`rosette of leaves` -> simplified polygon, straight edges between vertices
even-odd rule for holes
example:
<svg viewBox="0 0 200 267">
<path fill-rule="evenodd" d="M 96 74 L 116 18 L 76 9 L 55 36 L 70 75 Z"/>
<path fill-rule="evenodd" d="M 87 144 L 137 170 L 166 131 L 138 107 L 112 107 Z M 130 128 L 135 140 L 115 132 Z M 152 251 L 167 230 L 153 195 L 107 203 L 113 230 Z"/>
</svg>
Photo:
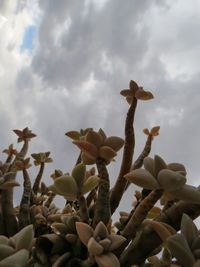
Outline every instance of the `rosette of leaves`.
<svg viewBox="0 0 200 267">
<path fill-rule="evenodd" d="M 131 104 L 134 97 L 138 100 L 149 100 L 154 98 L 153 94 L 149 91 L 144 90 L 143 87 L 139 87 L 135 81 L 131 80 L 129 85 L 129 89 L 125 89 L 120 92 L 121 95 L 125 97 L 128 103 Z"/>
<path fill-rule="evenodd" d="M 184 214 L 183 214 L 181 222 L 181 232 L 176 234 L 169 237 L 166 242 L 167 246 L 171 253 L 178 261 L 184 267 L 199 267 L 200 265 L 200 237 L 199 232 L 196 226 L 192 220 L 188 215 Z"/>
<path fill-rule="evenodd" d="M 63 196 L 67 199 L 72 201 L 77 199 L 79 193 L 80 194 L 86 194 L 98 185 L 99 179 L 98 177 L 94 175 L 87 177 L 86 174 L 86 167 L 83 163 L 79 163 L 81 164 L 76 165 L 72 171 L 71 175 L 66 174 L 58 177 L 54 179 L 54 184 L 50 186 L 49 187 L 50 190 L 59 195 Z"/>
<path fill-rule="evenodd" d="M 18 142 L 21 142 L 27 140 L 25 141 L 30 141 L 32 137 L 33 138 L 36 137 L 36 134 L 32 133 L 32 131 L 27 127 L 22 130 L 18 130 L 18 129 L 13 130 L 18 137 Z"/>
<path fill-rule="evenodd" d="M 150 157 L 146 157 L 144 160 L 144 169 L 137 169 L 130 172 L 124 176 L 127 180 L 143 188 L 151 190 L 162 189 L 164 190 L 164 194 L 167 199 L 178 199 L 194 203 L 200 203 L 200 193 L 197 188 L 186 184 L 186 170 L 183 164 L 178 163 L 174 163 L 166 164 L 164 160 L 159 156 L 155 155 L 154 159 Z"/>
<path fill-rule="evenodd" d="M 109 233 L 105 225 L 101 222 L 98 223 L 94 231 L 93 228 L 87 224 L 80 222 L 76 222 L 76 229 L 79 237 L 83 244 L 87 247 L 89 255 L 90 260 L 95 260 L 99 267 L 109 267 L 111 266 L 120 267 L 120 263 L 118 259 L 113 252 L 115 250 L 121 246 L 126 240 L 125 238 L 119 235 L 113 234 L 109 234 Z"/>
<path fill-rule="evenodd" d="M 81 158 L 83 163 L 87 165 L 95 164 L 98 157 L 99 157 L 105 160 L 107 164 L 109 164 L 111 160 L 112 161 L 124 144 L 124 140 L 121 138 L 116 136 L 112 136 L 108 137 L 106 135 L 102 129 L 101 128 L 98 132 L 91 130 L 88 131 L 84 138 L 84 140 L 74 140 L 73 143 L 79 147 L 82 153 L 81 154 Z"/>
<path fill-rule="evenodd" d="M 0 235 L 0 267 L 6 267 L 4 266 L 15 267 L 20 267 L 24 266 L 28 263 L 31 247 L 32 249 L 33 243 L 34 233 L 33 229 L 33 225 L 29 225 L 23 228 L 23 229 L 13 236 L 9 238 Z"/>
</svg>

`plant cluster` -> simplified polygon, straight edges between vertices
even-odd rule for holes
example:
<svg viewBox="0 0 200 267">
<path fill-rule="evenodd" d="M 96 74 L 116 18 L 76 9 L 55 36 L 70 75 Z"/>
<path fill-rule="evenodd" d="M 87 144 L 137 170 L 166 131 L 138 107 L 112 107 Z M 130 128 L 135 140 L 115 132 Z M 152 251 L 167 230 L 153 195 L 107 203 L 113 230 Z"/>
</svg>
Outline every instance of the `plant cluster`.
<svg viewBox="0 0 200 267">
<path fill-rule="evenodd" d="M 154 138 L 159 135 L 160 126 L 154 126 L 151 130 L 147 129 L 142 130 L 147 137 L 141 154 L 133 161 L 135 143 L 134 122 L 135 113 L 138 102 L 153 99 L 153 94 L 138 86 L 136 82 L 130 80 L 129 89 L 122 90 L 121 95 L 125 97 L 129 105 L 125 123 L 124 138 L 116 136 L 108 136 L 101 128 L 97 131 L 91 128 L 83 129 L 79 131 L 69 131 L 65 135 L 70 138 L 80 151 L 76 162 L 71 171 L 64 172 L 56 168 L 51 176 L 52 184 L 48 186 L 42 181 L 46 164 L 53 162 L 49 152 L 34 153 L 28 156 L 29 143 L 36 135 L 27 127 L 22 130 L 14 130 L 19 142 L 23 142 L 20 152 L 16 150 L 12 144 L 2 152 L 8 156 L 0 164 L 0 267 L 79 267 L 113 267 L 200 267 L 200 233 L 193 222 L 200 214 L 200 194 L 199 189 L 187 184 L 187 173 L 184 165 L 176 162 L 167 163 L 158 155 L 150 157 L 152 143 Z M 141 187 L 141 191 L 134 191 L 132 211 L 120 211 L 119 221 L 113 223 L 112 218 L 113 214 L 118 208 L 122 198 L 131 183 Z M 118 151 L 123 148 L 121 167 L 112 189 L 110 186 L 110 178 L 107 166 L 114 163 Z M 14 188 L 21 185 L 18 181 L 21 176 L 23 181 L 23 190 L 19 206 L 14 206 L 13 197 Z M 53 200 L 57 194 L 65 198 L 65 205 L 61 208 L 56 207 Z M 39 169 L 35 178 L 30 177 L 29 168 L 33 165 Z"/>
</svg>

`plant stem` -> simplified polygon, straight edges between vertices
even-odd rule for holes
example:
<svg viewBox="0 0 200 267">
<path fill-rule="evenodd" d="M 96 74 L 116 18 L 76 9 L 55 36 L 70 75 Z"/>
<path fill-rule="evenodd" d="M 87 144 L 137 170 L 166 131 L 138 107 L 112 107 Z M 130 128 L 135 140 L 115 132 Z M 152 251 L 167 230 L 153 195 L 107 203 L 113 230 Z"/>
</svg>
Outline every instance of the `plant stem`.
<svg viewBox="0 0 200 267">
<path fill-rule="evenodd" d="M 144 158 L 148 156 L 151 150 L 152 141 L 153 139 L 152 135 L 148 135 L 145 145 L 143 150 L 139 156 L 131 167 L 130 171 L 141 168 L 143 164 Z M 128 180 L 126 184 L 125 190 L 127 190 L 130 184 L 130 183 Z"/>
<path fill-rule="evenodd" d="M 83 222 L 89 224 L 89 217 L 87 205 L 86 200 L 83 194 L 79 193 L 78 195 L 79 209 L 81 218 Z"/>
<path fill-rule="evenodd" d="M 33 193 L 37 195 L 39 189 L 40 181 L 41 181 L 44 170 L 45 164 L 44 162 L 41 162 L 39 171 L 34 183 L 33 187 L 32 191 L 33 189 Z"/>
<path fill-rule="evenodd" d="M 134 121 L 134 117 L 137 104 L 137 99 L 134 97 L 132 102 L 127 113 L 127 115 L 125 125 L 125 142 L 124 146 L 122 162 L 119 175 L 115 184 L 112 190 L 111 191 L 110 203 L 111 209 L 111 214 L 113 214 L 117 208 L 123 195 L 125 187 L 127 182 L 123 175 L 127 174 L 129 172 L 131 167 L 134 150 L 135 144 L 135 138 L 133 125 Z"/>
<path fill-rule="evenodd" d="M 132 241 L 128 247 L 124 250 L 120 257 L 121 266 L 126 267 L 136 264 L 140 265 L 156 248 L 162 244 L 162 241 L 156 233 L 153 231 L 149 233 L 143 232 L 139 238 L 137 242 Z M 165 211 L 160 213 L 154 220 L 166 223 L 172 226 L 176 231 L 180 230 L 180 226 L 183 213 L 185 213 L 193 220 L 197 218 L 200 214 L 200 204 L 195 204 L 183 201 L 179 201 L 171 207 Z"/>
<path fill-rule="evenodd" d="M 97 224 L 101 221 L 106 225 L 107 225 L 110 219 L 111 214 L 110 213 L 110 206 L 109 195 L 110 185 L 109 176 L 104 159 L 100 158 L 99 157 L 96 161 L 97 168 L 98 170 L 100 180 L 99 183 L 98 195 L 97 200 L 95 205 L 95 209 L 93 223 L 93 227 L 95 228 Z"/>
<path fill-rule="evenodd" d="M 153 191 L 146 197 L 140 203 L 137 207 L 124 229 L 120 234 L 130 240 L 134 238 L 136 234 L 138 229 L 143 221 L 146 217 L 148 213 L 159 199 L 162 195 L 163 191 L 162 189 L 158 189 Z"/>
<path fill-rule="evenodd" d="M 20 229 L 21 229 L 26 226 L 30 224 L 31 223 L 30 212 L 30 207 L 31 189 L 31 182 L 29 176 L 29 175 L 26 169 L 23 169 L 23 174 L 24 182 L 23 187 L 24 185 L 24 189 L 22 197 L 20 204 L 19 217 L 19 225 Z"/>
</svg>

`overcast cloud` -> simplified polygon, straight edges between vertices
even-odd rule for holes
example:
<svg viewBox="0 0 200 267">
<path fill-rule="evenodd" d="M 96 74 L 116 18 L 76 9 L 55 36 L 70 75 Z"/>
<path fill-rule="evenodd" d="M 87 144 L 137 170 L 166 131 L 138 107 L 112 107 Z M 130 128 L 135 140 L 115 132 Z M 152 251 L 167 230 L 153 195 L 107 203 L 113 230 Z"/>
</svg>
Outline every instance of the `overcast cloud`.
<svg viewBox="0 0 200 267">
<path fill-rule="evenodd" d="M 160 136 L 155 139 L 151 155 L 159 154 L 168 162 L 176 161 L 185 164 L 188 172 L 188 180 L 190 184 L 200 185 L 199 162 L 200 141 L 199 143 L 200 129 L 199 117 L 200 111 L 200 82 L 199 78 L 200 40 L 199 34 L 200 22 L 200 0 L 187 1 L 157 0 L 128 0 L 124 2 L 120 0 L 78 0 L 74 1 L 64 0 L 57 1 L 51 0 L 42 1 L 32 0 L 24 1 L 0 0 L 0 87 L 1 93 L 0 104 L 1 142 L 0 147 L 2 151 L 11 143 L 15 143 L 16 138 L 11 129 L 29 127 L 39 136 L 31 141 L 31 152 L 51 151 L 54 162 L 47 172 L 46 183 L 52 182 L 47 175 L 57 167 L 67 172 L 71 170 L 79 152 L 64 135 L 66 131 L 92 127 L 97 131 L 101 126 L 108 135 L 118 135 L 123 137 L 124 121 L 128 106 L 118 92 L 128 86 L 130 79 L 137 81 L 139 85 L 151 90 L 155 97 L 153 101 L 139 103 L 135 123 L 137 143 L 135 153 L 135 158 L 141 150 L 145 141 L 145 137 L 142 132 L 143 128 L 161 125 Z M 120 158 L 110 166 L 112 185 L 119 168 Z"/>
</svg>

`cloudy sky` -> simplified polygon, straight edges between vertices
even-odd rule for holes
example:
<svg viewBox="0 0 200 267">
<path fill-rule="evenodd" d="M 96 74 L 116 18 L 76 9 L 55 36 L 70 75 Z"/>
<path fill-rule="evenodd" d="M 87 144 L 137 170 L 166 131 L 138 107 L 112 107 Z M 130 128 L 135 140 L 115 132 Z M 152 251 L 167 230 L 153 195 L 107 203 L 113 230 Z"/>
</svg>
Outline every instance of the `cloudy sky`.
<svg viewBox="0 0 200 267">
<path fill-rule="evenodd" d="M 108 135 L 118 135 L 123 137 L 124 121 L 128 106 L 124 98 L 119 95 L 120 90 L 127 88 L 130 80 L 135 80 L 138 84 L 151 91 L 155 95 L 155 100 L 139 103 L 135 120 L 136 140 L 135 159 L 140 152 L 146 139 L 141 129 L 161 125 L 160 136 L 155 139 L 151 155 L 159 154 L 168 162 L 176 161 L 185 164 L 188 174 L 188 183 L 195 185 L 200 185 L 200 144 L 199 140 L 200 132 L 200 81 L 199 77 L 200 71 L 199 63 L 200 55 L 200 38 L 198 33 L 200 28 L 200 0 L 189 1 L 157 0 L 128 0 L 123 2 L 119 0 L 61 0 L 57 1 L 51 0 L 42 1 L 36 0 L 0 0 L 0 6 L 0 116 L 0 150 L 4 149 L 11 143 L 16 143 L 16 137 L 12 130 L 17 128 L 21 129 L 27 126 L 39 137 L 33 139 L 31 143 L 31 152 L 51 151 L 54 161 L 46 173 L 45 182 L 52 183 L 48 176 L 56 167 L 70 172 L 78 154 L 78 150 L 64 134 L 66 131 L 92 127 L 96 130 L 103 128 Z M 120 167 L 120 155 L 116 162 L 109 167 L 112 185 Z"/>
</svg>

